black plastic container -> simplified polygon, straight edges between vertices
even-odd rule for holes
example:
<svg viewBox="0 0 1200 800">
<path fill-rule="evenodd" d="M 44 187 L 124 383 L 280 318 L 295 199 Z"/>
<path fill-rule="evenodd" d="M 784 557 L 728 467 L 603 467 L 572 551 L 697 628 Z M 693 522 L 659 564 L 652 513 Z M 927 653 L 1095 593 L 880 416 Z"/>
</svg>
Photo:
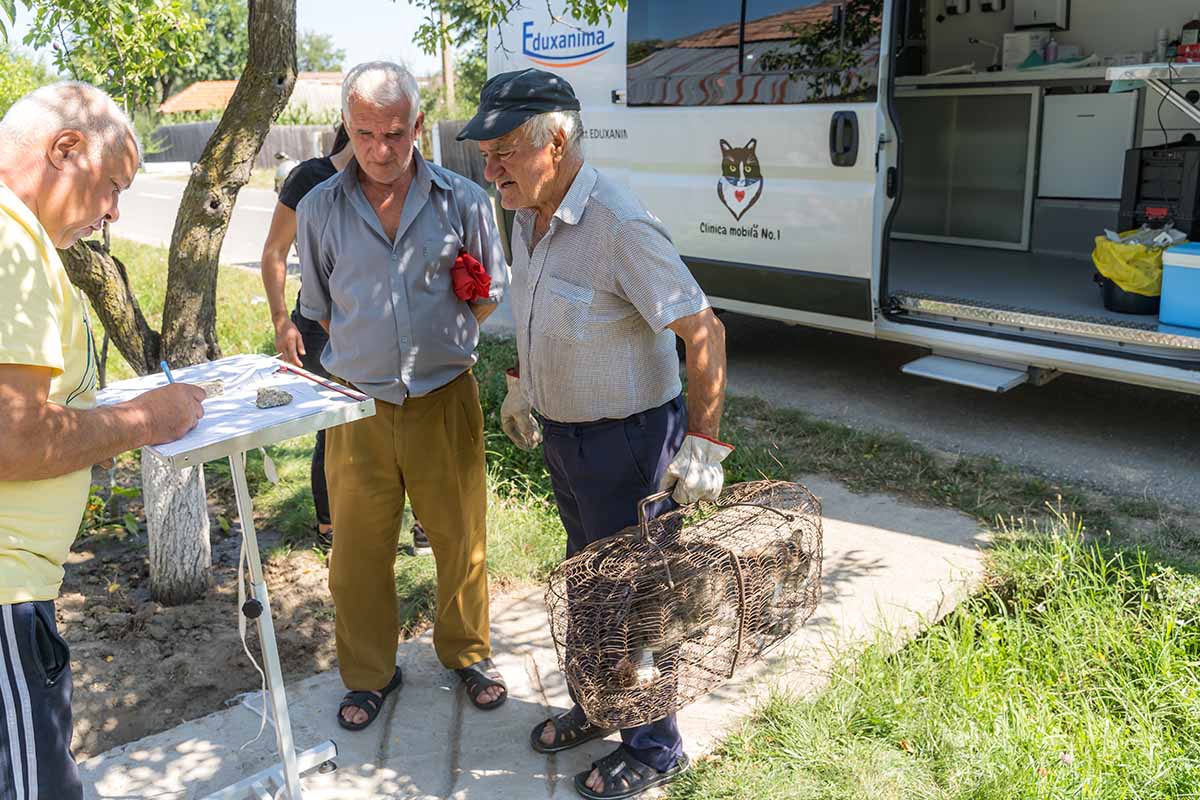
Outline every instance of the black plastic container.
<svg viewBox="0 0 1200 800">
<path fill-rule="evenodd" d="M 1169 223 L 1193 239 L 1200 239 L 1200 143 L 1192 141 L 1181 141 L 1172 144 L 1131 149 L 1126 154 L 1119 222 L 1122 230 L 1133 230 L 1145 224 L 1153 228 L 1161 228 Z"/>
<path fill-rule="evenodd" d="M 1147 296 L 1125 291 L 1114 282 L 1097 272 L 1094 277 L 1095 282 L 1100 285 L 1104 307 L 1108 310 L 1117 313 L 1141 315 L 1155 315 L 1159 313 L 1161 296 Z"/>
</svg>

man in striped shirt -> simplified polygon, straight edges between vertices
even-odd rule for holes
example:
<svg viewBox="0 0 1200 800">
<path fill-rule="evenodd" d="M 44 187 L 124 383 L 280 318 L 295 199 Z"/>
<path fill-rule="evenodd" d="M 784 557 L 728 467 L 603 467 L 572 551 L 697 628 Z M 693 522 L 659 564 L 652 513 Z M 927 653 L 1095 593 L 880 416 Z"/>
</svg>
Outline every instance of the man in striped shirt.
<svg viewBox="0 0 1200 800">
<path fill-rule="evenodd" d="M 519 446 L 531 449 L 542 441 L 560 515 L 568 535 L 568 556 L 637 522 L 638 502 L 662 489 L 672 489 L 673 500 L 683 504 L 717 497 L 724 483 L 722 461 L 734 448 L 718 440 L 725 385 L 725 333 L 701 290 L 676 251 L 663 224 L 629 192 L 583 161 L 579 104 L 566 80 L 547 72 L 532 69 L 495 76 L 482 88 L 480 109 L 458 137 L 478 140 L 487 164 L 485 176 L 498 186 L 503 207 L 516 210 L 511 290 L 520 368 L 509 373 L 509 391 L 502 408 L 502 427 Z M 689 764 L 674 716 L 621 731 L 622 745 L 575 777 L 576 792 L 590 800 L 626 798 L 675 779 Z M 540 752 L 557 752 L 612 733 L 591 724 L 579 705 L 538 725 L 531 733 L 531 745 Z M 675 345 L 678 336 L 686 347 L 689 392 L 685 409 Z M 672 506 L 668 500 L 657 503 L 656 514 Z"/>
</svg>

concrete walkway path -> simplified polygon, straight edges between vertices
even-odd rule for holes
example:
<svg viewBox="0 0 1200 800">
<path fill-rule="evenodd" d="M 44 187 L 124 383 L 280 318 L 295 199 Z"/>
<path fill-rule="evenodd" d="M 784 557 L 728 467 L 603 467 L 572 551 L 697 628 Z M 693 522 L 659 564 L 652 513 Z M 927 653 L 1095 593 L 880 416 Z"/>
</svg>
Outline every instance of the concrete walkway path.
<svg viewBox="0 0 1200 800">
<path fill-rule="evenodd" d="M 571 777 L 615 746 L 616 736 L 550 757 L 538 755 L 528 745 L 529 730 L 551 712 L 568 707 L 566 687 L 557 667 L 540 588 L 493 604 L 493 643 L 496 661 L 509 682 L 510 700 L 498 710 L 482 713 L 469 705 L 455 675 L 437 664 L 428 634 L 401 645 L 397 657 L 406 677 L 403 690 L 388 701 L 379 719 L 365 732 L 349 733 L 336 726 L 335 709 L 344 690 L 335 670 L 286 686 L 295 739 L 300 750 L 329 738 L 339 745 L 338 770 L 305 778 L 305 800 L 364 798 L 441 798 L 503 800 L 576 797 Z M 981 538 L 976 522 L 958 513 L 910 506 L 891 497 L 853 495 L 840 485 L 817 477 L 802 481 L 823 500 L 825 520 L 824 596 L 809 625 L 731 683 L 679 714 L 687 750 L 693 758 L 707 751 L 773 687 L 807 693 L 819 689 L 833 653 L 881 628 L 909 635 L 940 618 L 975 586 L 982 573 Z M 273 731 L 269 727 L 256 742 L 242 749 L 259 728 L 258 694 L 239 705 L 97 756 L 80 765 L 89 798 L 199 798 L 275 763 Z"/>
</svg>

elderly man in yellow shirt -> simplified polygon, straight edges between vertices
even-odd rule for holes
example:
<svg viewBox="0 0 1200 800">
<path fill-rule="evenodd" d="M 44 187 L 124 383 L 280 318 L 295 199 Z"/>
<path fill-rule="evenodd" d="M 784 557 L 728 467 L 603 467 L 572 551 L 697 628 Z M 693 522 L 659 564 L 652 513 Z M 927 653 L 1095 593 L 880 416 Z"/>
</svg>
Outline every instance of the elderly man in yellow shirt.
<svg viewBox="0 0 1200 800">
<path fill-rule="evenodd" d="M 131 184 L 140 160 L 140 145 L 127 118 L 105 93 L 85 83 L 65 82 L 43 87 L 17 101 L 0 121 L 0 617 L 0 794 L 4 797 L 80 800 L 82 787 L 71 751 L 71 682 L 68 647 L 56 630 L 54 605 L 63 577 L 63 564 L 81 521 L 90 483 L 90 466 L 132 448 L 175 440 L 191 429 L 202 416 L 203 389 L 179 383 L 152 391 L 129 402 L 99 409 L 95 407 L 96 370 L 87 302 L 70 283 L 57 251 L 117 220 L 119 194 Z"/>
</svg>

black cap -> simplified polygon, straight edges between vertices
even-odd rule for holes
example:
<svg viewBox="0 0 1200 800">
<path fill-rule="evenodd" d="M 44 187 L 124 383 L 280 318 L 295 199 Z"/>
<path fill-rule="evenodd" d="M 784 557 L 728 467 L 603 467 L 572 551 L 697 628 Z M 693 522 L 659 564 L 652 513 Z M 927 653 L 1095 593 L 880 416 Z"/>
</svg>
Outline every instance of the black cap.
<svg viewBox="0 0 1200 800">
<path fill-rule="evenodd" d="M 507 134 L 533 116 L 554 111 L 579 111 L 580 105 L 569 82 L 564 78 L 543 70 L 530 68 L 524 70 L 498 74 L 487 81 L 482 88 L 478 111 L 457 136 L 457 140 L 491 140 Z"/>
</svg>

